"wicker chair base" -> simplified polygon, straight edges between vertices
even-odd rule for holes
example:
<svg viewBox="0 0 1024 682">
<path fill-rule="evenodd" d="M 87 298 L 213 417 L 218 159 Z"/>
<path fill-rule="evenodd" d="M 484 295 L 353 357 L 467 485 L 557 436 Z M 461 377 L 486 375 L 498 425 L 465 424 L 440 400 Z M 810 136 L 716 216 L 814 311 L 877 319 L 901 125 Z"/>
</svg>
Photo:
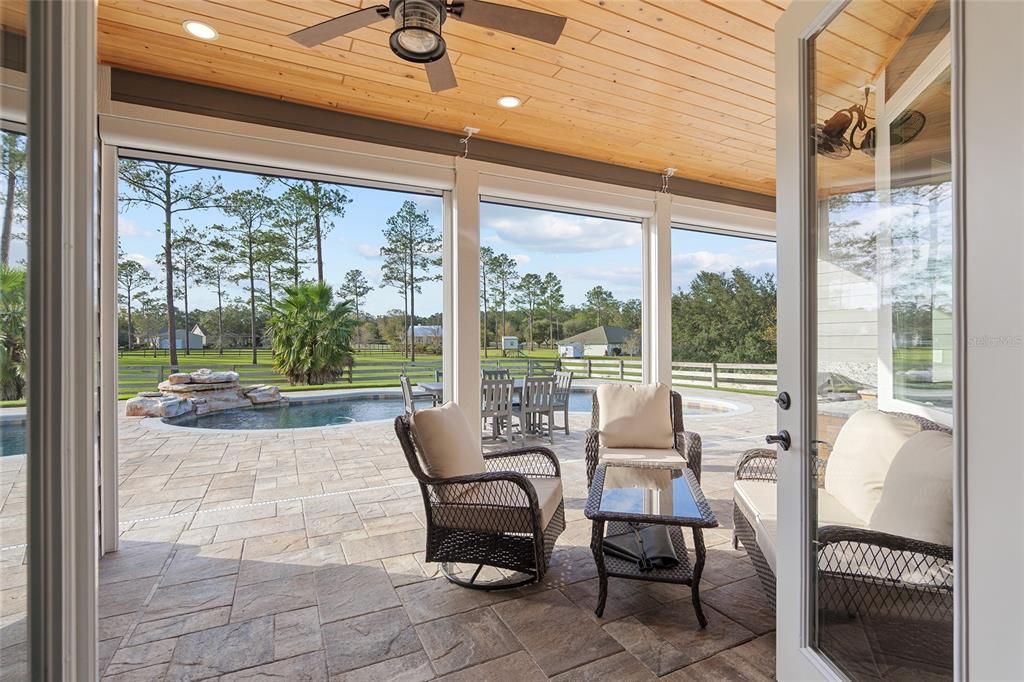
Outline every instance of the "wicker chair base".
<svg viewBox="0 0 1024 682">
<path fill-rule="evenodd" d="M 776 577 L 763 553 L 757 543 L 754 529 L 737 505 L 734 504 L 733 514 L 734 524 L 734 541 L 738 540 L 746 552 L 757 574 L 763 589 L 773 609 L 776 604 Z"/>
<path fill-rule="evenodd" d="M 441 573 L 452 583 L 465 588 L 486 591 L 494 591 L 518 588 L 538 581 L 537 572 L 529 570 L 515 572 L 510 575 L 504 575 L 500 578 L 480 580 L 479 575 L 485 565 L 481 564 L 470 574 L 469 578 L 465 578 L 463 573 L 458 573 L 454 562 L 445 562 L 440 565 Z"/>
</svg>

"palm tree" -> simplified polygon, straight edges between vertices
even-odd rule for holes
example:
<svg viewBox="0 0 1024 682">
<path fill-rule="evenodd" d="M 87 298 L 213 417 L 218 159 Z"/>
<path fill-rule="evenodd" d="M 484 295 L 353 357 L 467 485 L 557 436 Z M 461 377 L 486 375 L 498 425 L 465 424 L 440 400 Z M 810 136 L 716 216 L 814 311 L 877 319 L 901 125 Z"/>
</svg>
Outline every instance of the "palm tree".
<svg viewBox="0 0 1024 682">
<path fill-rule="evenodd" d="M 26 274 L 24 269 L 0 266 L 0 400 L 18 400 L 24 398 L 26 358 Z"/>
<path fill-rule="evenodd" d="M 301 283 L 296 286 L 285 287 L 285 293 L 267 323 L 267 327 L 272 336 L 271 344 L 275 371 L 288 377 L 290 384 L 317 385 L 338 379 L 352 360 L 351 340 L 357 321 L 349 301 L 334 302 L 331 287 L 323 283 Z"/>
</svg>

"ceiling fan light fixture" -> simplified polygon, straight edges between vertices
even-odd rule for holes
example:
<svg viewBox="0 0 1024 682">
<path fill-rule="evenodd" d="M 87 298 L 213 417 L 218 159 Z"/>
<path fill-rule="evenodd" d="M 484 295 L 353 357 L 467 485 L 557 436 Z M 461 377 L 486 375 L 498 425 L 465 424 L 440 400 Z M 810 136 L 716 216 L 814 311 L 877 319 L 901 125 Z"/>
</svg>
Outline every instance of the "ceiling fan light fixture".
<svg viewBox="0 0 1024 682">
<path fill-rule="evenodd" d="M 443 4 L 435 0 L 392 0 L 390 10 L 395 22 L 395 29 L 390 36 L 390 47 L 395 54 L 405 60 L 416 63 L 429 63 L 439 59 L 446 53 L 446 46 L 441 34 L 441 26 L 447 13 Z"/>
<path fill-rule="evenodd" d="M 500 107 L 511 109 L 520 107 L 522 104 L 522 100 L 518 97 L 510 95 L 499 97 L 497 103 Z"/>
<path fill-rule="evenodd" d="M 215 40 L 219 34 L 212 26 L 203 22 L 195 20 L 187 20 L 182 23 L 183 29 L 192 36 L 204 40 Z"/>
</svg>

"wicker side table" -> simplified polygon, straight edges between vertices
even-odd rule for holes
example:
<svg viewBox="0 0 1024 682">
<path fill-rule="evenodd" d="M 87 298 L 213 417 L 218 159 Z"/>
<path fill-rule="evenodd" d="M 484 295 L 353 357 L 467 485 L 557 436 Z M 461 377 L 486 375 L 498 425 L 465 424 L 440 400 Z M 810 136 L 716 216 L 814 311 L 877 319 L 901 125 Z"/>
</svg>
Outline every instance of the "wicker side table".
<svg viewBox="0 0 1024 682">
<path fill-rule="evenodd" d="M 595 614 L 602 617 L 606 601 L 608 577 L 690 585 L 695 615 L 702 628 L 708 624 L 700 603 L 699 585 L 706 554 L 702 529 L 718 527 L 718 523 L 706 500 L 694 475 L 688 468 L 651 465 L 604 464 L 596 469 L 585 509 L 585 516 L 593 521 L 591 547 L 598 570 L 599 595 Z M 618 534 L 627 531 L 630 525 L 666 525 L 680 564 L 675 567 L 642 572 L 635 562 L 606 555 L 603 550 L 603 541 L 607 534 Z M 695 561 L 691 564 L 683 532 L 684 527 L 692 528 Z"/>
</svg>

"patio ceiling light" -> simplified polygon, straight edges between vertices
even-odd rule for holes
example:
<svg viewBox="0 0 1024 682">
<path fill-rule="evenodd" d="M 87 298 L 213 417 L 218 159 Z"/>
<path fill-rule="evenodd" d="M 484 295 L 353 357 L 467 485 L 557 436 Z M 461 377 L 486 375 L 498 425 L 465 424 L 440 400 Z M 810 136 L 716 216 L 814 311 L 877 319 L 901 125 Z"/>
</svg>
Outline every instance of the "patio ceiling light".
<svg viewBox="0 0 1024 682">
<path fill-rule="evenodd" d="M 448 14 L 444 6 L 430 0 L 404 0 L 400 2 L 393 2 L 390 8 L 396 27 L 390 38 L 390 46 L 394 53 L 403 59 L 415 63 L 428 63 L 439 60 L 445 53 L 446 47 L 441 34 L 441 25 Z"/>
<path fill-rule="evenodd" d="M 522 105 L 522 101 L 519 97 L 508 95 L 500 97 L 497 101 L 498 105 L 504 108 L 516 108 Z"/>
<path fill-rule="evenodd" d="M 218 32 L 211 26 L 202 22 L 194 20 L 185 20 L 182 25 L 186 32 L 195 37 L 204 40 L 215 40 L 218 36 Z"/>
</svg>

